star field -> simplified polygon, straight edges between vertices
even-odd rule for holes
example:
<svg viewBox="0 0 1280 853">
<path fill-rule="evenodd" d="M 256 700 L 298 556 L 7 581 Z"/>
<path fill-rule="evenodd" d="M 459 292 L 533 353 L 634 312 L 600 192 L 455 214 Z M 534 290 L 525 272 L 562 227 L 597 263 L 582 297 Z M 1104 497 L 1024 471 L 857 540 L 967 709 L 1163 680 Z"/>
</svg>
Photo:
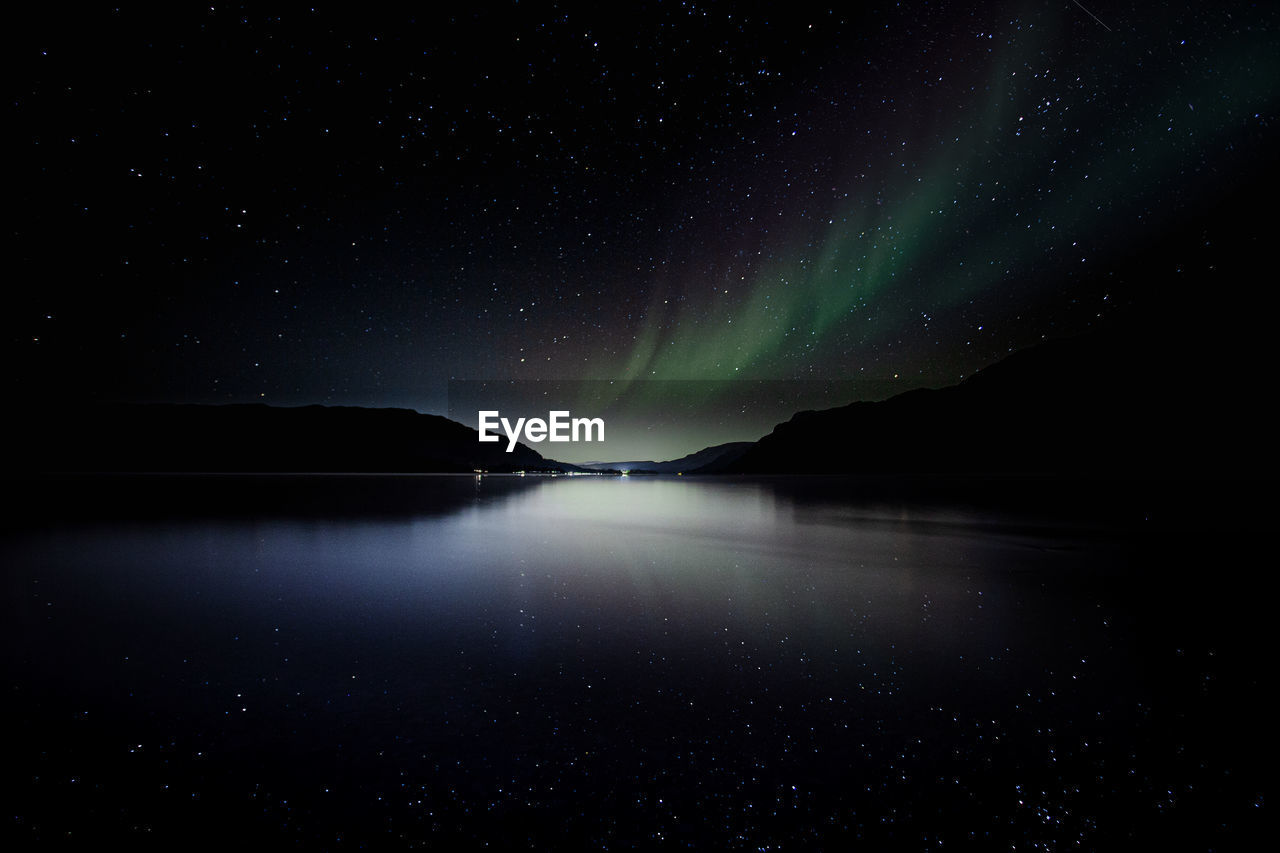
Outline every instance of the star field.
<svg viewBox="0 0 1280 853">
<path fill-rule="evenodd" d="M 614 4 L 514 2 L 377 10 L 358 3 L 271 13 L 255 5 L 12 9 L 4 33 L 8 149 L 4 335 L 17 440 L 0 552 L 9 785 L 5 849 L 60 846 L 224 850 L 251 837 L 268 849 L 1244 850 L 1271 827 L 1270 601 L 1260 571 L 1273 562 L 1272 342 L 1280 87 L 1280 4 L 1080 0 L 759 4 L 675 1 Z M 587 473 L 521 453 L 501 468 L 464 427 L 404 412 L 116 406 L 135 402 L 403 407 L 469 422 L 477 412 L 608 419 L 608 440 L 538 446 L 559 463 L 604 463 Z M 1018 351 L 1056 339 L 955 389 L 892 396 L 955 384 Z"/>
<path fill-rule="evenodd" d="M 949 384 L 1016 349 L 1184 300 L 1183 285 L 1149 283 L 1220 266 L 1225 256 L 1210 239 L 1176 257 L 1133 258 L 1249 177 L 1271 143 L 1278 71 L 1274 12 L 1248 5 L 1079 6 L 1069 3 L 747 7 L 740 4 L 665 3 L 599 11 L 546 3 L 401 16 L 314 9 L 275 16 L 231 5 L 167 11 L 108 9 L 76 16 L 33 13 L 11 32 L 18 61 L 8 122 L 20 153 L 12 190 L 16 271 L 9 339 L 27 393 L 143 400 L 397 405 L 442 413 L 448 379 L 867 379 L 869 387 Z"/>
</svg>

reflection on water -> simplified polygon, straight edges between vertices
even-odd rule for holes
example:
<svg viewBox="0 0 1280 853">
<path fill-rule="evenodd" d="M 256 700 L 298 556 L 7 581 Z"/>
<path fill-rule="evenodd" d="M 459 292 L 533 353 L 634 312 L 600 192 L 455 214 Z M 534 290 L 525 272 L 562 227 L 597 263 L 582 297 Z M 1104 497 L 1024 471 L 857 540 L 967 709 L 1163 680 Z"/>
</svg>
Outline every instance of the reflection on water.
<svg viewBox="0 0 1280 853">
<path fill-rule="evenodd" d="M 1181 580 L 1205 551 L 1233 560 L 1222 546 L 1105 522 L 1091 525 L 934 503 L 859 500 L 844 481 L 347 477 L 159 480 L 86 486 L 125 490 L 133 508 L 76 513 L 11 535 L 6 546 L 6 682 L 15 726 L 27 733 L 10 766 L 23 791 L 12 812 L 20 838 L 172 836 L 198 825 L 213 840 L 225 833 L 321 847 L 424 844 L 601 848 L 696 843 L 709 847 L 827 847 L 862 839 L 874 847 L 1108 846 L 1137 836 L 1217 839 L 1246 827 L 1262 796 L 1248 765 L 1249 715 L 1231 717 L 1230 701 L 1250 698 L 1249 643 L 1208 592 L 1189 593 Z"/>
</svg>

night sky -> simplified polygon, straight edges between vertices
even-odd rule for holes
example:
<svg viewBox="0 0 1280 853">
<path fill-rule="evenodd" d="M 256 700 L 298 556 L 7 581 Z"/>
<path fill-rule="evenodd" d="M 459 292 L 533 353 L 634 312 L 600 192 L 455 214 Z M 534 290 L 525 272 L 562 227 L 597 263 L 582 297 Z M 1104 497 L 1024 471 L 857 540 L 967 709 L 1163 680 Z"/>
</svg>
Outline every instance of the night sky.
<svg viewBox="0 0 1280 853">
<path fill-rule="evenodd" d="M 1260 167 L 1272 160 L 1280 60 L 1277 10 L 1268 4 L 1067 2 L 873 3 L 864 7 L 685 3 L 577 7 L 530 3 L 381 16 L 357 4 L 272 15 L 235 6 L 33 11 L 7 25 L 10 258 L 5 323 L 16 394 L 43 399 L 398 406 L 445 414 L 449 379 L 865 380 L 869 399 L 917 386 L 943 386 L 1030 344 L 1176 309 L 1191 333 L 1201 302 L 1243 304 L 1210 276 L 1231 258 L 1213 229 L 1224 206 L 1238 214 Z"/>
</svg>

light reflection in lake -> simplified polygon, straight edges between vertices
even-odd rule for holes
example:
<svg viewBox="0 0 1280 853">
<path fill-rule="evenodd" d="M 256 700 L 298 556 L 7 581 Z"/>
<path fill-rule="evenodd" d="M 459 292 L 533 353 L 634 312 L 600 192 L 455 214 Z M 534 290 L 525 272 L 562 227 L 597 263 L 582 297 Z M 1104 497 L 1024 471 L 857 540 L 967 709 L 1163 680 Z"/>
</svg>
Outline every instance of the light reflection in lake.
<svg viewBox="0 0 1280 853">
<path fill-rule="evenodd" d="M 1209 748 L 1187 727 L 1167 723 L 1194 684 L 1154 652 L 1130 609 L 1150 560 L 1130 531 L 947 504 L 862 500 L 844 483 L 636 478 L 484 478 L 295 478 L 167 484 L 163 504 L 101 520 L 55 521 L 9 537 L 5 636 L 16 725 L 32 735 L 14 762 L 28 788 L 15 809 L 27 827 L 70 825 L 94 838 L 129 834 L 85 817 L 109 810 L 168 832 L 218 814 L 227 832 L 250 831 L 262 837 L 384 842 L 393 837 L 456 843 L 572 840 L 584 844 L 737 838 L 750 845 L 869 839 L 883 846 L 912 846 L 924 835 L 958 844 L 1115 838 L 1179 787 L 1217 783 L 1225 798 L 1250 796 L 1210 761 L 1187 767 L 1176 756 Z M 1176 641 L 1207 662 L 1210 647 L 1196 633 Z M 969 837 L 976 808 L 988 835 Z M 185 494 L 201 511 L 172 512 Z M 134 497 L 158 487 L 132 484 Z"/>
</svg>

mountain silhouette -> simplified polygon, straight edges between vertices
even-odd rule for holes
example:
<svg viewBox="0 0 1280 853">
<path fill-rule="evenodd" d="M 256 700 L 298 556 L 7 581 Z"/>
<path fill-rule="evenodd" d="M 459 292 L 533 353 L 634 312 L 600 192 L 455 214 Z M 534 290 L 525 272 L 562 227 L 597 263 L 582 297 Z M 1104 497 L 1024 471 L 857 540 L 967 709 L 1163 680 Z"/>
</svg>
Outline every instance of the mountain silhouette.
<svg viewBox="0 0 1280 853">
<path fill-rule="evenodd" d="M 11 467 L 19 471 L 256 472 L 470 472 L 625 470 L 675 474 L 1024 474 L 1058 476 L 1259 476 L 1274 471 L 1266 397 L 1235 364 L 1254 364 L 1258 343 L 1247 339 L 1212 358 L 1181 345 L 1176 336 L 1094 334 L 1021 350 L 948 388 L 912 390 L 880 402 L 857 402 L 824 411 L 800 411 L 758 441 L 719 444 L 671 461 L 594 462 L 579 466 L 549 460 L 523 443 L 507 454 L 506 442 L 480 443 L 476 430 L 448 419 L 405 409 L 309 406 L 290 408 L 261 405 L 122 404 L 37 408 L 17 420 L 18 444 Z"/>
<path fill-rule="evenodd" d="M 655 473 L 690 473 L 696 470 L 703 474 L 724 468 L 742 455 L 755 442 L 730 442 L 707 447 L 674 460 L 662 462 L 647 461 L 593 462 L 583 463 L 581 467 L 599 471 L 643 471 Z"/>
<path fill-rule="evenodd" d="M 289 408 L 260 405 L 219 405 L 119 404 L 50 413 L 40 419 L 25 442 L 27 450 L 18 461 L 19 468 L 49 471 L 268 472 L 506 472 L 521 470 L 570 471 L 576 467 L 547 459 L 522 443 L 506 453 L 506 442 L 480 444 L 476 430 L 440 416 L 417 413 L 408 409 L 310 406 Z"/>
<path fill-rule="evenodd" d="M 1226 384 L 1232 392 L 1211 399 L 1191 397 L 1188 388 L 1212 387 L 1215 378 L 1159 348 L 1139 348 L 1120 336 L 1093 335 L 1042 344 L 1016 353 L 948 388 L 912 390 L 880 402 L 858 402 L 828 410 L 799 412 L 758 441 L 725 469 L 730 473 L 1021 474 L 1113 476 L 1252 475 L 1264 464 L 1259 451 L 1265 444 L 1257 394 Z"/>
</svg>

